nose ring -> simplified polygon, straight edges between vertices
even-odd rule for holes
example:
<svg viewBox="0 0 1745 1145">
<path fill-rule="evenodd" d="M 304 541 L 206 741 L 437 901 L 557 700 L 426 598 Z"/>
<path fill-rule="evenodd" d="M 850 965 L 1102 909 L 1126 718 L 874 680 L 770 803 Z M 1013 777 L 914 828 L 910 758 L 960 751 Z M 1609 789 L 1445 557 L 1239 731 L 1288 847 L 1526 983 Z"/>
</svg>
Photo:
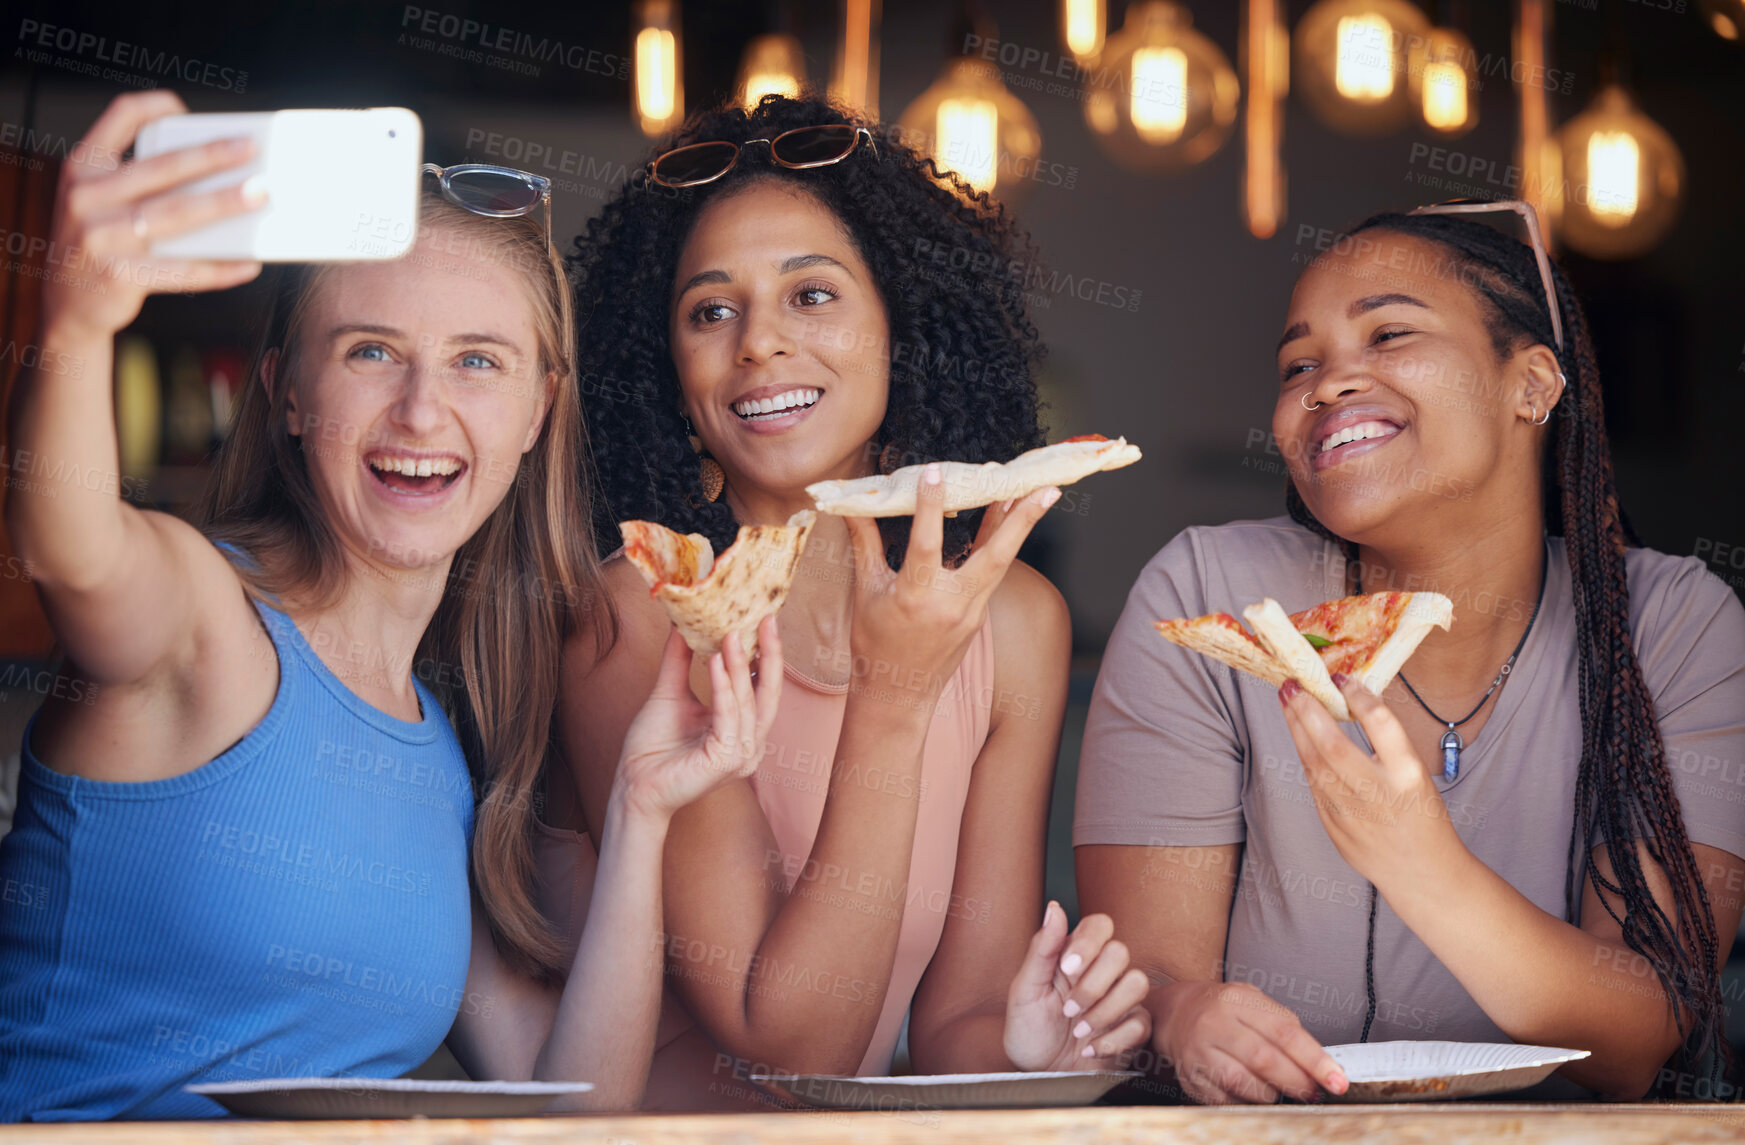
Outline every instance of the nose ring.
<svg viewBox="0 0 1745 1145">
<path fill-rule="evenodd" d="M 1322 403 L 1317 402 L 1312 406 L 1308 404 L 1310 391 L 1306 391 L 1300 398 L 1300 403 L 1306 411 L 1312 411 L 1321 407 Z"/>
</svg>

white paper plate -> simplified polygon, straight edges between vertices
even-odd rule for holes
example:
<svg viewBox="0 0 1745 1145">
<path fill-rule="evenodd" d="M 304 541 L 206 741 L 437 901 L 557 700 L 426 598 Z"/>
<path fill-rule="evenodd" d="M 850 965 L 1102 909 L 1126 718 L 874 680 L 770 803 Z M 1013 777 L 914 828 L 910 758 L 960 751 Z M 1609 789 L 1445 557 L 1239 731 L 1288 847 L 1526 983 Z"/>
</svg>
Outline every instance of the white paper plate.
<svg viewBox="0 0 1745 1145">
<path fill-rule="evenodd" d="M 184 1090 L 206 1096 L 236 1116 L 276 1120 L 303 1119 L 501 1117 L 526 1116 L 541 1113 L 561 1096 L 592 1090 L 591 1083 L 433 1081 L 410 1079 L 318 1078 L 289 1078 L 190 1085 Z"/>
<path fill-rule="evenodd" d="M 1343 1102 L 1382 1102 L 1449 1099 L 1510 1092 L 1536 1085 L 1563 1064 L 1590 1056 L 1588 1051 L 1508 1043 L 1469 1043 L 1442 1041 L 1395 1041 L 1327 1046 L 1327 1052 L 1340 1064 L 1351 1084 L 1345 1095 L 1327 1095 L 1325 1100 Z"/>
<path fill-rule="evenodd" d="M 1091 1104 L 1122 1082 L 1142 1075 L 1135 1071 L 1092 1071 L 1028 1072 L 857 1077 L 830 1075 L 785 1075 L 757 1079 L 808 1106 L 820 1109 L 895 1112 L 922 1110 L 1084 1106 Z"/>
</svg>

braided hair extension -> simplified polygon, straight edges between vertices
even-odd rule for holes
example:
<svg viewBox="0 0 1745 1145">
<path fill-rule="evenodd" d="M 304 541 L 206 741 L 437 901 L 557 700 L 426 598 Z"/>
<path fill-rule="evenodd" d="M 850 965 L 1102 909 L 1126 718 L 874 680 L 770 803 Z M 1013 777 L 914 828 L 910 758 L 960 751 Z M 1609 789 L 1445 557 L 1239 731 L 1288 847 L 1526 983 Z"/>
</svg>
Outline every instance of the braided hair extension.
<svg viewBox="0 0 1745 1145">
<path fill-rule="evenodd" d="M 689 446 L 669 340 L 669 301 L 681 250 L 705 205 L 759 180 L 777 180 L 813 195 L 837 216 L 868 266 L 887 310 L 890 332 L 888 411 L 868 450 L 881 471 L 928 460 L 1005 461 L 1044 442 L 1033 373 L 1044 352 L 1026 309 L 1025 293 L 1037 276 L 1034 248 L 1009 213 L 878 127 L 871 127 L 876 154 L 864 144 L 839 164 L 792 171 L 771 163 L 766 147 L 745 148 L 730 173 L 706 185 L 677 190 L 649 181 L 645 169 L 625 184 L 588 225 L 566 260 L 575 282 L 579 374 L 597 472 L 595 534 L 602 555 L 619 547 L 618 521 L 637 518 L 708 536 L 718 553 L 733 541 L 738 526 L 726 499 L 706 503 L 699 494 L 700 457 Z M 856 122 L 850 114 L 820 98 L 768 95 L 750 112 L 736 106 L 697 113 L 650 154 L 698 142 L 768 139 L 795 127 Z M 980 510 L 945 520 L 945 556 L 954 561 L 965 555 L 980 523 Z M 902 559 L 910 518 L 879 520 L 892 567 Z"/>
<path fill-rule="evenodd" d="M 1630 634 L 1626 547 L 1641 545 L 1618 503 L 1604 422 L 1600 382 L 1588 325 L 1571 285 L 1554 262 L 1553 275 L 1566 343 L 1558 362 L 1569 382 L 1551 417 L 1554 447 L 1545 451 L 1541 484 L 1547 532 L 1564 537 L 1576 612 L 1582 745 L 1566 874 L 1566 918 L 1576 919 L 1583 882 L 1592 884 L 1629 947 L 1649 960 L 1673 1010 L 1684 1041 L 1673 1060 L 1681 1070 L 1731 1073 L 1735 1062 L 1726 1035 L 1716 962 L 1719 948 L 1714 917 L 1682 819 L 1651 697 L 1642 675 Z M 1443 272 L 1457 275 L 1480 297 L 1497 358 L 1530 344 L 1555 345 L 1532 248 L 1494 228 L 1455 216 L 1385 214 L 1371 216 L 1348 233 L 1382 230 L 1435 243 L 1452 258 Z M 1608 848 L 1615 878 L 1605 877 L 1592 861 L 1592 847 L 1601 840 L 1641 840 L 1671 882 L 1676 918 L 1669 918 L 1654 899 L 1637 848 L 1624 846 Z M 1357 547 L 1317 521 L 1287 477 L 1286 506 L 1292 519 L 1340 545 L 1355 568 Z M 1607 896 L 1623 901 L 1621 917 Z"/>
</svg>

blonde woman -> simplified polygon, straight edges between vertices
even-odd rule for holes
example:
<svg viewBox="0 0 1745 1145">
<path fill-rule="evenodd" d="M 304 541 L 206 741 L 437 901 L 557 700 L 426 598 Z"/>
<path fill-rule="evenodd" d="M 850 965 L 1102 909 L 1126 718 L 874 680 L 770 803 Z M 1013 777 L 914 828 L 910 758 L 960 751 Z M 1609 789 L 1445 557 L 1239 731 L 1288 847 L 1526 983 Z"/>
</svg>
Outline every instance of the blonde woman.
<svg viewBox="0 0 1745 1145">
<path fill-rule="evenodd" d="M 0 1118 L 212 1117 L 221 1111 L 184 1083 L 283 1076 L 396 1077 L 447 1041 L 474 1078 L 590 1080 L 586 1107 L 634 1106 L 645 1083 L 659 995 L 660 857 L 672 812 L 755 762 L 778 697 L 779 673 L 754 688 L 737 643 L 709 661 L 713 709 L 690 696 L 684 642 L 667 640 L 657 687 L 632 723 L 608 806 L 596 909 L 572 962 L 560 963 L 532 905 L 533 790 L 545 762 L 562 636 L 601 595 L 583 527 L 587 514 L 567 290 L 537 217 L 486 218 L 443 182 L 426 181 L 418 249 L 402 261 L 286 269 L 232 437 L 220 457 L 203 530 L 78 483 L 6 500 L 10 540 L 31 569 L 69 665 L 96 693 L 88 705 L 50 701 L 26 731 L 17 825 L 0 848 L 0 876 L 47 888 L 41 908 L 0 912 Z M 40 344 L 86 364 L 78 376 L 23 375 L 10 413 L 13 448 L 103 473 L 118 467 L 109 382 L 112 337 L 137 315 L 148 289 L 217 290 L 254 279 L 258 264 L 149 261 L 150 241 L 255 208 L 246 188 L 196 193 L 189 184 L 246 160 L 248 149 L 221 142 L 103 170 L 71 161 L 62 176 L 53 238 L 89 256 L 46 286 Z M 149 120 L 186 110 L 172 93 L 121 96 L 95 124 L 81 153 L 120 154 Z"/>
</svg>

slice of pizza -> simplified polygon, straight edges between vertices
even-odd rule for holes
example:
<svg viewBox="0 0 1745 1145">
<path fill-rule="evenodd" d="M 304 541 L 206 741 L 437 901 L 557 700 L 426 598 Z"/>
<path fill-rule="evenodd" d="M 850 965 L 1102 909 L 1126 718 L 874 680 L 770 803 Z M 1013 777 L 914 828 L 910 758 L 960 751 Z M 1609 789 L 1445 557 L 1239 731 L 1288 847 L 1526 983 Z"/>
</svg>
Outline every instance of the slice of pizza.
<svg viewBox="0 0 1745 1145">
<path fill-rule="evenodd" d="M 1227 613 L 1155 622 L 1165 639 L 1248 673 L 1276 686 L 1293 678 L 1340 720 L 1352 720 L 1342 694 L 1333 684 L 1331 674 L 1338 671 L 1361 681 L 1372 693 L 1380 695 L 1433 627 L 1449 628 L 1453 605 L 1447 596 L 1433 592 L 1383 592 L 1336 599 L 1288 616 L 1271 597 L 1243 610 L 1253 634 Z"/>
<path fill-rule="evenodd" d="M 735 543 L 716 558 L 707 538 L 699 534 L 682 534 L 650 521 L 620 522 L 625 555 L 649 584 L 652 597 L 661 602 L 691 649 L 707 657 L 719 649 L 728 632 L 738 632 L 748 658 L 756 654 L 758 623 L 782 608 L 817 514 L 806 509 L 792 515 L 786 525 L 740 526 Z"/>
<path fill-rule="evenodd" d="M 946 513 L 952 514 L 1027 495 L 1040 488 L 1068 485 L 1096 472 L 1123 467 L 1142 459 L 1140 449 L 1121 438 L 1111 440 L 1099 435 L 1084 435 L 1028 451 L 1008 462 L 969 463 L 941 461 Z M 911 515 L 915 512 L 917 488 L 925 466 L 919 464 L 900 468 L 889 474 L 855 479 L 822 481 L 806 486 L 819 511 L 840 516 L 882 517 Z"/>
</svg>

